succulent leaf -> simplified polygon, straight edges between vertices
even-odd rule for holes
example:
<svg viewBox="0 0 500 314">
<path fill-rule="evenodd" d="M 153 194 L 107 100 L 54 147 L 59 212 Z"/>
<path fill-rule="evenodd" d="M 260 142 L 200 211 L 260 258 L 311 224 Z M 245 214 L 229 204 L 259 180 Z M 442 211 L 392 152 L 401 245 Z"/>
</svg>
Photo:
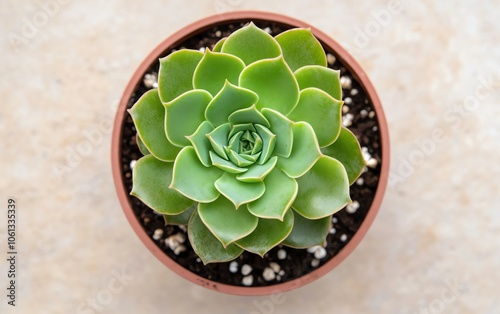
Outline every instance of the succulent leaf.
<svg viewBox="0 0 500 314">
<path fill-rule="evenodd" d="M 199 204 L 198 209 L 198 213 L 201 219 L 206 226 L 219 241 L 226 247 L 230 244 L 250 234 L 257 226 L 258 222 L 258 218 L 249 213 L 245 205 L 237 208 L 227 199 L 221 195 L 218 199 L 211 203 L 203 204 Z"/>
<path fill-rule="evenodd" d="M 191 199 L 197 202 L 206 203 L 214 201 L 220 194 L 215 187 L 214 183 L 221 177 L 223 173 L 220 169 L 213 167 L 205 167 L 199 160 L 194 148 L 189 145 L 181 150 L 175 161 L 173 169 L 173 176 L 170 188 L 174 189 Z"/>
<path fill-rule="evenodd" d="M 228 122 L 228 117 L 234 112 L 238 110 L 250 107 L 258 101 L 258 95 L 251 91 L 234 85 L 226 81 L 225 84 L 219 93 L 215 96 L 207 107 L 205 114 L 206 119 L 215 127 L 219 126 Z"/>
<path fill-rule="evenodd" d="M 158 93 L 163 104 L 171 101 L 182 94 L 193 89 L 193 75 L 196 68 L 203 55 L 200 51 L 195 50 L 184 49 L 175 52 L 160 60 L 160 67 L 158 75 Z"/>
<path fill-rule="evenodd" d="M 284 157 L 289 157 L 291 153 L 292 149 L 293 139 L 293 122 L 285 116 L 278 112 L 272 109 L 264 108 L 262 111 L 263 115 L 267 118 L 271 125 L 270 130 L 273 134 L 277 134 L 280 135 L 276 137 L 276 142 L 274 150 L 274 154 Z"/>
<path fill-rule="evenodd" d="M 231 244 L 225 247 L 221 243 L 205 225 L 199 216 L 198 211 L 194 211 L 188 225 L 188 234 L 189 240 L 194 250 L 205 265 L 209 263 L 231 261 L 240 255 L 244 251 L 240 247 L 234 244 Z"/>
<path fill-rule="evenodd" d="M 195 89 L 202 89 L 207 91 L 214 96 L 220 91 L 227 81 L 233 84 L 237 84 L 239 76 L 245 65 L 239 58 L 230 54 L 213 52 L 207 50 L 197 67 L 194 73 L 193 80 L 193 85 Z"/>
<path fill-rule="evenodd" d="M 164 214 L 163 216 L 165 221 L 165 225 L 187 225 L 193 212 L 197 209 L 198 203 L 194 203 L 193 205 L 188 208 L 188 209 L 181 213 L 176 215 L 172 215 Z"/>
<path fill-rule="evenodd" d="M 147 155 L 151 154 L 138 134 L 136 136 L 136 142 L 138 147 L 140 151 L 144 156 Z"/>
<path fill-rule="evenodd" d="M 217 154 L 211 151 L 209 152 L 212 163 L 212 165 L 220 169 L 230 173 L 237 174 L 245 172 L 249 169 L 246 168 L 242 168 L 237 166 L 233 163 L 232 162 L 222 158 Z"/>
<path fill-rule="evenodd" d="M 240 58 L 247 66 L 259 60 L 278 57 L 281 53 L 281 49 L 278 43 L 273 37 L 256 26 L 251 22 L 249 25 L 238 30 L 231 34 L 225 41 L 222 46 L 222 52 L 234 55 Z"/>
<path fill-rule="evenodd" d="M 255 62 L 245 68 L 241 73 L 239 80 L 239 85 L 255 92 L 259 97 L 256 107 L 260 110 L 267 108 L 273 109 L 285 115 L 291 112 L 298 102 L 299 96 L 299 87 L 295 77 L 286 63 L 282 56 L 271 59 L 266 59 Z"/>
<path fill-rule="evenodd" d="M 210 142 L 206 135 L 207 134 L 214 130 L 214 127 L 207 121 L 203 121 L 193 135 L 187 137 L 191 143 L 200 161 L 204 166 L 208 167 L 212 165 L 211 159 L 209 153 L 212 147 Z"/>
<path fill-rule="evenodd" d="M 224 43 L 227 38 L 228 37 L 223 37 L 225 38 L 222 38 L 215 44 L 213 48 L 213 52 L 221 52 L 222 48 L 222 47 Z"/>
<path fill-rule="evenodd" d="M 342 163 L 347 172 L 349 180 L 349 184 L 353 184 L 361 174 L 363 169 L 365 166 L 365 162 L 361 150 L 360 145 L 354 134 L 349 130 L 343 127 L 337 140 L 329 146 L 321 149 L 322 153 L 336 159 Z"/>
<path fill-rule="evenodd" d="M 310 29 L 290 29 L 276 36 L 276 40 L 280 45 L 285 59 L 290 68 L 294 71 L 304 66 L 311 65 L 317 65 L 326 67 L 327 62 L 325 53 L 319 41 L 315 37 Z"/>
<path fill-rule="evenodd" d="M 172 178 L 172 172 L 173 164 L 164 162 L 157 159 L 151 155 L 147 155 L 137 161 L 133 169 L 133 187 L 131 194 L 140 199 L 144 204 L 158 212 L 165 214 L 176 215 L 182 213 L 195 203 L 194 201 L 182 195 L 178 192 L 168 188 Z"/>
<path fill-rule="evenodd" d="M 251 234 L 237 241 L 236 244 L 245 250 L 259 255 L 262 257 L 270 250 L 283 241 L 290 233 L 293 227 L 294 220 L 294 216 L 291 210 L 287 211 L 282 221 L 275 219 L 260 219 L 256 228 Z"/>
<path fill-rule="evenodd" d="M 143 95 L 134 105 L 129 111 L 137 130 L 140 140 L 142 140 L 147 151 L 160 160 L 168 162 L 172 162 L 180 151 L 180 147 L 174 146 L 167 138 L 164 129 L 164 120 L 165 110 L 159 98 L 157 90 L 150 90 Z"/>
<path fill-rule="evenodd" d="M 237 209 L 242 205 L 253 201 L 259 198 L 264 194 L 265 190 L 265 186 L 263 182 L 254 182 L 250 183 L 244 182 L 239 181 L 234 174 L 229 173 L 225 172 L 215 183 L 215 186 L 219 192 L 232 202 Z"/>
<path fill-rule="evenodd" d="M 264 180 L 264 182 L 266 189 L 263 195 L 259 199 L 252 202 L 247 205 L 250 212 L 254 215 L 261 218 L 282 220 L 286 212 L 287 212 L 297 196 L 298 189 L 298 185 L 295 179 L 291 178 L 279 169 L 275 167 Z"/>
<path fill-rule="evenodd" d="M 298 122 L 293 124 L 293 140 L 292 151 L 289 157 L 286 158 L 282 157 L 278 158 L 277 166 L 292 178 L 297 178 L 305 174 L 313 166 L 320 156 L 321 154 L 313 128 L 307 122 Z"/>
<path fill-rule="evenodd" d="M 254 124 L 259 124 L 264 126 L 269 129 L 270 125 L 268 121 L 262 113 L 256 109 L 255 104 L 253 106 L 233 112 L 229 117 L 229 122 L 234 125 L 247 123 Z"/>
<path fill-rule="evenodd" d="M 335 99 L 325 92 L 316 88 L 308 88 L 300 91 L 300 98 L 296 107 L 287 117 L 294 121 L 304 121 L 309 123 L 312 127 L 317 137 L 319 146 L 324 147 L 330 145 L 336 140 L 340 133 L 342 115 L 341 111 L 343 102 Z"/>
<path fill-rule="evenodd" d="M 244 173 L 237 175 L 236 177 L 239 181 L 246 182 L 256 182 L 263 181 L 266 177 L 274 168 L 277 162 L 277 156 L 275 156 L 270 159 L 264 164 L 260 165 L 261 164 L 253 164 L 252 166 L 248 167 L 248 171 Z"/>
<path fill-rule="evenodd" d="M 323 245 L 331 225 L 331 216 L 326 217 L 319 219 L 313 220 L 305 218 L 295 211 L 293 211 L 294 215 L 294 224 L 291 232 L 283 242 L 284 245 L 294 248 L 306 248 L 318 245 Z"/>
<path fill-rule="evenodd" d="M 294 72 L 294 74 L 301 90 L 311 87 L 315 87 L 320 89 L 324 91 L 334 98 L 338 100 L 342 100 L 342 90 L 340 82 L 340 72 L 341 71 L 319 66 L 306 66 L 301 68 Z"/>
<path fill-rule="evenodd" d="M 166 111 L 165 114 L 165 128 L 167 137 L 172 144 L 182 147 L 189 145 L 190 143 L 186 136 L 192 135 L 196 131 L 198 127 L 204 120 L 204 113 L 208 104 L 212 98 L 210 94 L 203 90 L 194 90 L 187 92 L 170 102 L 165 104 Z"/>
<path fill-rule="evenodd" d="M 222 158 L 228 161 L 228 157 L 223 147 L 226 146 L 231 128 L 231 125 L 228 123 L 225 124 L 221 125 L 216 128 L 211 132 L 206 135 L 210 142 L 215 153 L 216 153 Z"/>
<path fill-rule="evenodd" d="M 308 219 L 319 219 L 334 214 L 346 205 L 351 202 L 349 194 L 349 183 L 346 171 L 341 163 L 337 160 L 328 156 L 322 156 L 306 174 L 296 180 L 299 187 L 297 197 L 292 205 L 293 208 L 304 217 Z"/>
</svg>

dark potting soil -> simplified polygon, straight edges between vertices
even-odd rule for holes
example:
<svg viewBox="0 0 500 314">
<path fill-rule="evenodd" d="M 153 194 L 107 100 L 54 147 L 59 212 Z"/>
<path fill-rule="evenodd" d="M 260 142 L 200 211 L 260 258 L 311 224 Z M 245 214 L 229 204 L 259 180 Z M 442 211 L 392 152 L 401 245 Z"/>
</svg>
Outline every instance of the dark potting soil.
<svg viewBox="0 0 500 314">
<path fill-rule="evenodd" d="M 365 218 L 374 198 L 379 179 L 381 160 L 381 146 L 378 121 L 371 102 L 359 82 L 337 57 L 335 53 L 324 45 L 325 50 L 329 55 L 329 67 L 341 71 L 344 101 L 349 110 L 344 112 L 345 125 L 356 135 L 362 146 L 371 157 L 371 165 L 351 187 L 351 197 L 354 203 L 349 210 L 343 209 L 333 216 L 332 224 L 325 248 L 326 254 L 320 247 L 318 251 L 277 246 L 263 257 L 245 251 L 230 268 L 230 262 L 203 265 L 191 247 L 184 227 L 169 225 L 165 226 L 163 217 L 157 214 L 133 196 L 128 196 L 136 217 L 144 229 L 162 251 L 183 267 L 204 278 L 220 283 L 238 286 L 267 286 L 296 279 L 320 267 L 336 255 L 352 238 L 359 228 Z M 122 128 L 121 159 L 122 176 L 125 187 L 130 191 L 132 186 L 131 164 L 142 156 L 136 144 L 136 131 L 130 115 L 126 115 L 126 120 Z M 195 49 L 212 48 L 217 41 L 250 22 L 245 20 L 240 23 L 229 22 L 206 30 L 165 51 L 162 57 L 176 50 L 184 48 Z M 254 23 L 274 36 L 290 28 L 290 26 L 272 22 L 254 20 Z M 128 104 L 129 109 L 140 96 L 152 87 L 151 82 L 145 79 L 136 88 Z M 164 240 L 178 234 L 183 235 L 185 240 L 182 247 L 175 253 Z M 156 77 L 160 65 L 156 61 L 143 75 L 151 74 Z M 279 265 L 279 269 L 274 265 L 274 275 L 267 270 L 267 276 L 263 276 L 264 270 L 274 263 Z M 242 275 L 242 268 L 245 264 L 250 265 L 252 270 L 249 274 Z"/>
</svg>

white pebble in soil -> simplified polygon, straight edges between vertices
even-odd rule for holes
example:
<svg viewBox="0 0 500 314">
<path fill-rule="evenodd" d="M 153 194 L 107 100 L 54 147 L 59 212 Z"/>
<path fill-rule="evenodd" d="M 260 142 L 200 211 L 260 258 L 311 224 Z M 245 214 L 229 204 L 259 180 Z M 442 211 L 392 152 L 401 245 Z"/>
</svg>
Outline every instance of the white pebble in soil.
<svg viewBox="0 0 500 314">
<path fill-rule="evenodd" d="M 222 33 L 220 30 L 218 30 L 215 32 L 215 36 L 217 37 L 221 37 Z"/>
<path fill-rule="evenodd" d="M 347 205 L 346 208 L 346 212 L 350 214 L 354 214 L 356 212 L 360 205 L 358 201 L 353 201 L 353 202 Z"/>
<path fill-rule="evenodd" d="M 311 262 L 311 266 L 314 267 L 318 267 L 320 263 L 320 261 L 316 259 L 313 259 Z"/>
<path fill-rule="evenodd" d="M 201 263 L 201 259 L 200 258 L 196 258 L 196 262 Z"/>
<path fill-rule="evenodd" d="M 149 74 L 145 74 L 143 81 L 144 85 L 148 88 L 154 88 L 158 87 L 157 78 L 158 77 L 154 74 L 151 74 L 147 73 Z"/>
<path fill-rule="evenodd" d="M 319 260 L 325 258 L 327 255 L 327 253 L 325 249 L 326 248 L 320 247 L 314 252 L 314 257 Z"/>
<path fill-rule="evenodd" d="M 274 262 L 271 262 L 269 266 L 272 268 L 275 273 L 279 273 L 281 269 L 280 265 Z"/>
<path fill-rule="evenodd" d="M 185 237 L 182 233 L 178 233 L 176 234 L 171 236 L 165 239 L 165 243 L 169 248 L 175 252 L 176 248 L 180 246 L 181 244 L 185 242 Z"/>
<path fill-rule="evenodd" d="M 373 169 L 377 167 L 378 163 L 378 161 L 374 158 L 370 158 L 366 163 L 367 166 Z"/>
<path fill-rule="evenodd" d="M 285 275 L 285 271 L 283 270 L 282 269 L 279 273 L 280 276 L 284 276 Z"/>
<path fill-rule="evenodd" d="M 176 247 L 175 248 L 173 251 L 174 251 L 174 254 L 178 255 L 183 252 L 186 251 L 186 247 L 183 245 L 181 244 Z"/>
<path fill-rule="evenodd" d="M 270 267 L 266 267 L 263 272 L 262 277 L 263 275 L 264 280 L 269 281 L 274 280 L 276 276 L 274 271 Z"/>
<path fill-rule="evenodd" d="M 351 105 L 353 103 L 352 98 L 348 97 L 347 96 L 344 100 L 344 103 L 347 105 Z"/>
<path fill-rule="evenodd" d="M 307 252 L 310 253 L 314 253 L 322 246 L 317 246 L 319 245 L 315 246 L 314 246 L 307 248 Z"/>
<path fill-rule="evenodd" d="M 156 229 L 154 232 L 153 236 L 151 237 L 155 240 L 160 240 L 163 235 L 163 229 Z"/>
<path fill-rule="evenodd" d="M 329 231 L 330 234 L 335 234 L 336 233 L 336 229 L 335 228 L 331 228 Z"/>
<path fill-rule="evenodd" d="M 341 78 L 340 76 L 340 83 L 343 89 L 350 89 L 352 85 L 352 82 L 350 78 L 346 76 L 342 76 Z"/>
<path fill-rule="evenodd" d="M 345 114 L 349 112 L 349 110 L 350 110 L 348 106 L 343 106 L 342 109 L 343 114 Z"/>
<path fill-rule="evenodd" d="M 341 241 L 344 242 L 347 240 L 347 235 L 346 234 L 342 234 L 340 238 Z"/>
<path fill-rule="evenodd" d="M 272 32 L 271 28 L 269 27 L 267 27 L 263 29 L 266 33 L 271 34 Z"/>
<path fill-rule="evenodd" d="M 337 223 L 338 221 L 337 217 L 332 217 L 332 223 Z"/>
<path fill-rule="evenodd" d="M 353 97 L 354 96 L 358 94 L 358 90 L 356 89 L 351 89 L 350 93 Z"/>
<path fill-rule="evenodd" d="M 358 180 L 357 178 L 356 184 L 360 186 L 362 186 L 364 183 L 364 179 L 363 178 L 359 178 Z"/>
<path fill-rule="evenodd" d="M 372 157 L 370 153 L 369 152 L 367 147 L 361 147 L 361 151 L 364 159 L 366 163 L 371 157 Z"/>
<path fill-rule="evenodd" d="M 348 127 L 352 125 L 352 121 L 354 117 L 354 115 L 349 113 L 347 113 L 347 114 L 343 116 L 342 122 L 344 127 Z"/>
<path fill-rule="evenodd" d="M 200 49 L 199 47 L 199 51 L 203 53 L 205 52 L 206 48 L 205 47 L 201 47 Z"/>
<path fill-rule="evenodd" d="M 375 113 L 376 112 L 372 111 L 368 114 L 369 118 L 373 119 L 375 117 Z"/>
<path fill-rule="evenodd" d="M 251 286 L 253 283 L 253 277 L 254 276 L 251 275 L 243 277 L 242 282 L 243 285 L 247 286 Z"/>
<path fill-rule="evenodd" d="M 136 160 L 132 160 L 130 163 L 130 169 L 133 169 L 136 163 Z"/>
<path fill-rule="evenodd" d="M 360 115 L 362 118 L 366 118 L 368 115 L 368 111 L 364 109 L 360 111 Z"/>
<path fill-rule="evenodd" d="M 327 55 L 327 61 L 329 65 L 333 65 L 335 63 L 336 59 L 336 58 L 333 54 L 329 53 Z"/>
<path fill-rule="evenodd" d="M 280 249 L 277 253 L 277 255 L 278 259 L 283 260 L 287 257 L 287 253 L 284 249 Z"/>
<path fill-rule="evenodd" d="M 238 270 L 238 263 L 236 261 L 232 261 L 229 265 L 229 271 L 232 273 L 236 273 Z"/>
<path fill-rule="evenodd" d="M 244 264 L 241 269 L 241 273 L 245 276 L 250 274 L 252 271 L 252 267 L 249 265 L 248 264 Z"/>
</svg>

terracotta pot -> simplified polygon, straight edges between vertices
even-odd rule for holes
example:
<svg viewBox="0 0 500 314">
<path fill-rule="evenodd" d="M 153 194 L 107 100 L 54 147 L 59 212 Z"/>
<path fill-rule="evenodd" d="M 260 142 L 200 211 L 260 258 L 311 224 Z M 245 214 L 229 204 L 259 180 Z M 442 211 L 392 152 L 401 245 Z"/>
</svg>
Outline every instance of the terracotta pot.
<svg viewBox="0 0 500 314">
<path fill-rule="evenodd" d="M 354 249 L 364 236 L 371 225 L 378 211 L 387 185 L 389 166 L 389 136 L 386 122 L 379 98 L 372 84 L 360 66 L 339 44 L 324 33 L 308 24 L 292 18 L 271 13 L 248 11 L 242 11 L 212 16 L 198 21 L 178 31 L 164 41 L 149 54 L 136 71 L 130 80 L 122 96 L 115 119 L 112 140 L 112 167 L 115 186 L 121 205 L 128 220 L 134 230 L 145 245 L 160 261 L 181 276 L 199 285 L 215 290 L 226 293 L 242 295 L 261 295 L 287 291 L 304 285 L 317 279 L 330 271 L 344 260 Z M 378 120 L 382 155 L 380 176 L 376 193 L 367 215 L 358 230 L 346 245 L 341 249 L 339 253 L 319 268 L 299 278 L 286 282 L 263 287 L 247 287 L 227 285 L 205 279 L 193 273 L 179 265 L 162 251 L 146 233 L 133 212 L 128 196 L 128 192 L 124 184 L 120 164 L 120 151 L 122 135 L 122 128 L 126 114 L 127 105 L 134 91 L 151 65 L 171 47 L 192 36 L 218 25 L 250 19 L 256 21 L 269 21 L 293 27 L 311 28 L 315 36 L 334 51 L 341 62 L 358 80 L 371 102 Z"/>
</svg>

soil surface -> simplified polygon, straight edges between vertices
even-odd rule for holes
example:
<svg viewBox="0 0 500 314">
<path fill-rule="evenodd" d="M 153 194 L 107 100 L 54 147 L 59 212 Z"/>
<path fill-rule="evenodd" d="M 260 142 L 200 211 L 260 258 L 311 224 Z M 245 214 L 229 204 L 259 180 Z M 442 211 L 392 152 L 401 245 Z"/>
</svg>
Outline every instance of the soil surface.
<svg viewBox="0 0 500 314">
<path fill-rule="evenodd" d="M 128 196 L 135 215 L 148 234 L 162 251 L 183 267 L 206 279 L 225 284 L 240 286 L 265 286 L 296 279 L 316 269 L 330 260 L 351 240 L 365 218 L 374 198 L 379 179 L 381 160 L 380 138 L 378 122 L 370 100 L 355 76 L 346 69 L 334 52 L 324 47 L 329 56 L 329 67 L 341 71 L 343 87 L 343 98 L 345 102 L 344 119 L 345 124 L 357 137 L 369 158 L 373 158 L 371 165 L 351 187 L 351 197 L 353 201 L 359 203 L 359 207 L 353 206 L 348 210 L 344 208 L 333 216 L 332 225 L 324 250 L 320 247 L 312 249 L 296 249 L 278 246 L 266 254 L 264 258 L 246 251 L 233 262 L 220 263 L 204 265 L 197 256 L 190 245 L 184 227 L 165 225 L 163 217 L 157 214 L 133 196 Z M 131 118 L 128 114 L 122 130 L 123 136 L 121 146 L 121 167 L 125 187 L 130 191 L 132 186 L 131 164 L 142 156 L 136 144 L 136 131 Z M 211 48 L 221 37 L 227 37 L 230 33 L 247 23 L 229 23 L 208 29 L 165 51 L 163 56 L 181 48 L 198 49 Z M 264 21 L 254 21 L 254 23 L 274 36 L 290 28 L 290 26 Z M 138 85 L 127 106 L 130 108 L 140 96 L 152 87 L 148 79 Z M 187 239 L 178 245 L 175 253 L 167 243 L 172 243 L 164 240 L 172 236 L 177 239 Z M 151 74 L 157 76 L 159 65 L 156 61 L 144 74 Z"/>
</svg>

